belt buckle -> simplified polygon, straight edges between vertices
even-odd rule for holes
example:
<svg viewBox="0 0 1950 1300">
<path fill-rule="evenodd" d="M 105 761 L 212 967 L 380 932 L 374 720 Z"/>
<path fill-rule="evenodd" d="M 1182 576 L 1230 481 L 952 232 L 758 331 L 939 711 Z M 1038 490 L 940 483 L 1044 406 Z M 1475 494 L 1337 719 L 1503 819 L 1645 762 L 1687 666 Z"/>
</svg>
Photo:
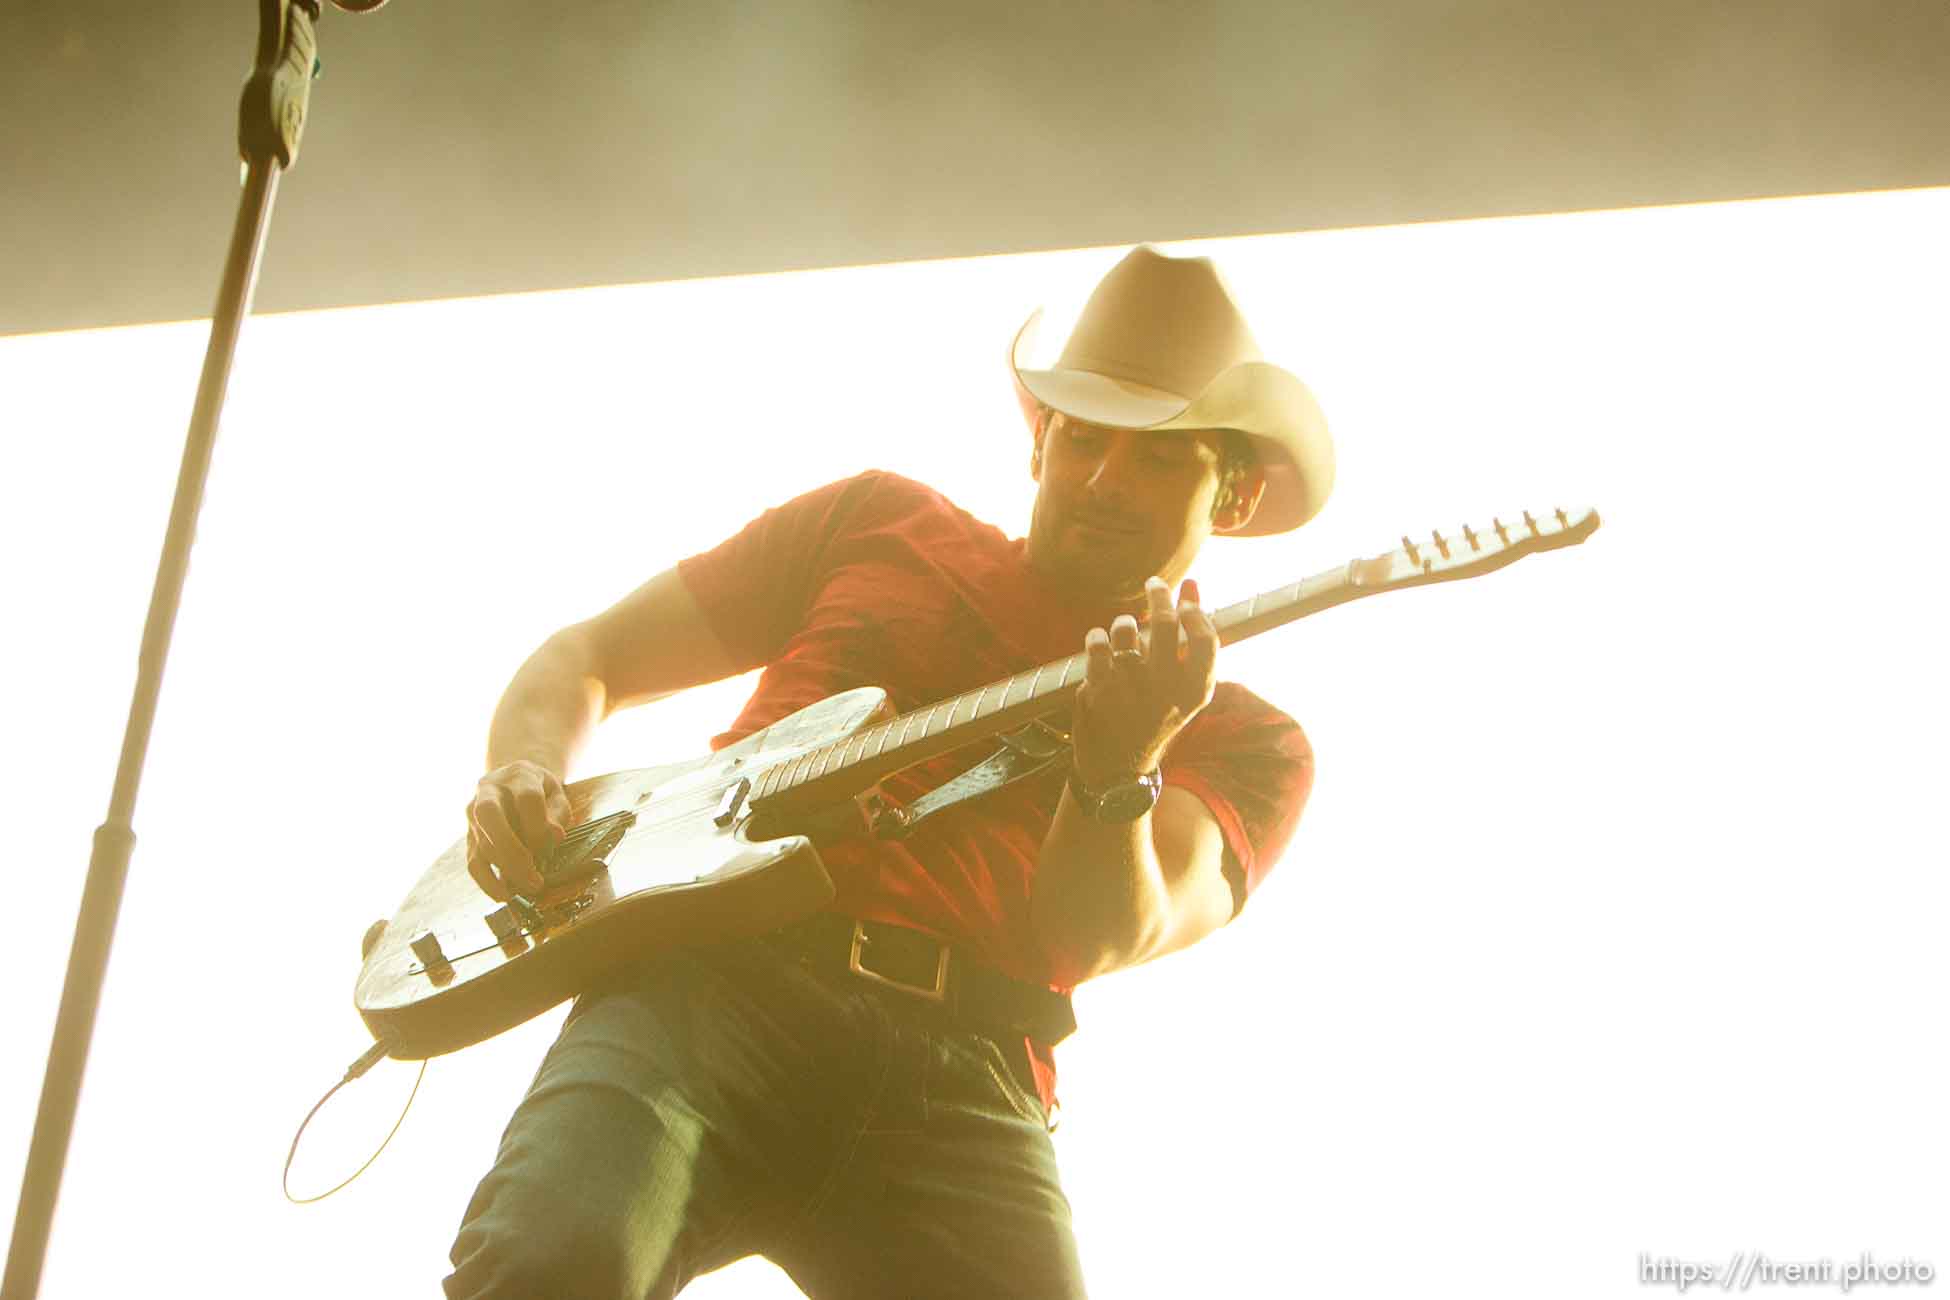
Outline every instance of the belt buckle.
<svg viewBox="0 0 1950 1300">
<path fill-rule="evenodd" d="M 950 962 L 949 945 L 941 944 L 932 989 L 907 983 L 889 977 L 868 968 L 862 963 L 862 954 L 871 941 L 865 932 L 863 920 L 856 919 L 852 933 L 847 966 L 849 972 L 906 994 L 939 1004 L 945 1004 L 947 975 Z"/>
</svg>

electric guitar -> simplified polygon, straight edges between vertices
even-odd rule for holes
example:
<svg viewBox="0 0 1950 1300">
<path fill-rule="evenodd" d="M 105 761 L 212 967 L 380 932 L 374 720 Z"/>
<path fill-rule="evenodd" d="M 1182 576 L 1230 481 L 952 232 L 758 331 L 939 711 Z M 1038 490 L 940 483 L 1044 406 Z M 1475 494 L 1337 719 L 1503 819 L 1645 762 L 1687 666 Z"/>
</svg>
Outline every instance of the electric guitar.
<svg viewBox="0 0 1950 1300">
<path fill-rule="evenodd" d="M 1085 657 L 1079 653 L 896 717 L 879 687 L 859 688 L 815 703 L 716 753 L 675 764 L 612 773 L 567 785 L 576 825 L 538 864 L 545 885 L 536 896 L 498 905 L 481 891 L 466 869 L 464 838 L 442 853 L 415 884 L 391 921 L 370 929 L 355 992 L 355 1007 L 392 1057 L 418 1059 L 458 1050 L 516 1025 L 574 995 L 609 968 L 663 948 L 761 934 L 817 912 L 835 893 L 813 842 L 815 828 L 864 830 L 888 813 L 873 791 L 879 779 L 921 760 L 1021 727 L 1065 707 L 1084 677 Z M 1414 540 L 1214 612 L 1220 644 L 1229 644 L 1330 607 L 1382 592 L 1485 574 L 1529 554 L 1583 542 L 1601 523 L 1595 511 L 1547 516 Z"/>
</svg>

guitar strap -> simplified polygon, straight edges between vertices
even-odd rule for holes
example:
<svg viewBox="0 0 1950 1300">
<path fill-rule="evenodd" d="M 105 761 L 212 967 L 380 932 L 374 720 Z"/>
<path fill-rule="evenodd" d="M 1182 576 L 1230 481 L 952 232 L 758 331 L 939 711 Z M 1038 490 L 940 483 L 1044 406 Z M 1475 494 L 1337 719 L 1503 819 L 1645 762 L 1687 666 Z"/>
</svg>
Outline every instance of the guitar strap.
<svg viewBox="0 0 1950 1300">
<path fill-rule="evenodd" d="M 989 758 L 905 805 L 882 804 L 873 815 L 872 829 L 876 837 L 887 840 L 905 839 L 921 822 L 949 808 L 1035 776 L 1068 757 L 1071 737 L 1048 721 L 1040 719 L 1020 729 L 1000 736 L 1001 746 Z"/>
</svg>

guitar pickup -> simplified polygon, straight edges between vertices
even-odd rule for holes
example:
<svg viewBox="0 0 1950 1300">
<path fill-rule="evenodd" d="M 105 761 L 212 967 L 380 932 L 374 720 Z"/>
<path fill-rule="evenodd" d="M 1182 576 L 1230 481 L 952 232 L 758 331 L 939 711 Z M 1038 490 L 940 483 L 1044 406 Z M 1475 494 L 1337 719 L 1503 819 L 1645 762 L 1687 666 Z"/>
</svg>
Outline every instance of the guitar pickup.
<svg viewBox="0 0 1950 1300">
<path fill-rule="evenodd" d="M 604 856 L 616 846 L 637 818 L 634 810 L 623 810 L 578 826 L 537 864 L 546 891 L 577 875 L 587 876 L 605 868 Z"/>
</svg>

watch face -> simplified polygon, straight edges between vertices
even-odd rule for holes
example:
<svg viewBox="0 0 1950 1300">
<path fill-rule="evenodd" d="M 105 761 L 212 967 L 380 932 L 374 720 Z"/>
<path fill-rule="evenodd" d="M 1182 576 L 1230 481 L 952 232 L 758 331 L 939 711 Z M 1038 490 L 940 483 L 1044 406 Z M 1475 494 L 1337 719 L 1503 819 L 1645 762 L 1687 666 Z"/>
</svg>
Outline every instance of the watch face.
<svg viewBox="0 0 1950 1300">
<path fill-rule="evenodd" d="M 1156 793 L 1150 785 L 1143 782 L 1134 782 L 1113 787 L 1104 794 L 1098 806 L 1097 816 L 1101 821 L 1124 822 L 1133 821 L 1142 816 L 1152 808 L 1156 800 Z"/>
</svg>

